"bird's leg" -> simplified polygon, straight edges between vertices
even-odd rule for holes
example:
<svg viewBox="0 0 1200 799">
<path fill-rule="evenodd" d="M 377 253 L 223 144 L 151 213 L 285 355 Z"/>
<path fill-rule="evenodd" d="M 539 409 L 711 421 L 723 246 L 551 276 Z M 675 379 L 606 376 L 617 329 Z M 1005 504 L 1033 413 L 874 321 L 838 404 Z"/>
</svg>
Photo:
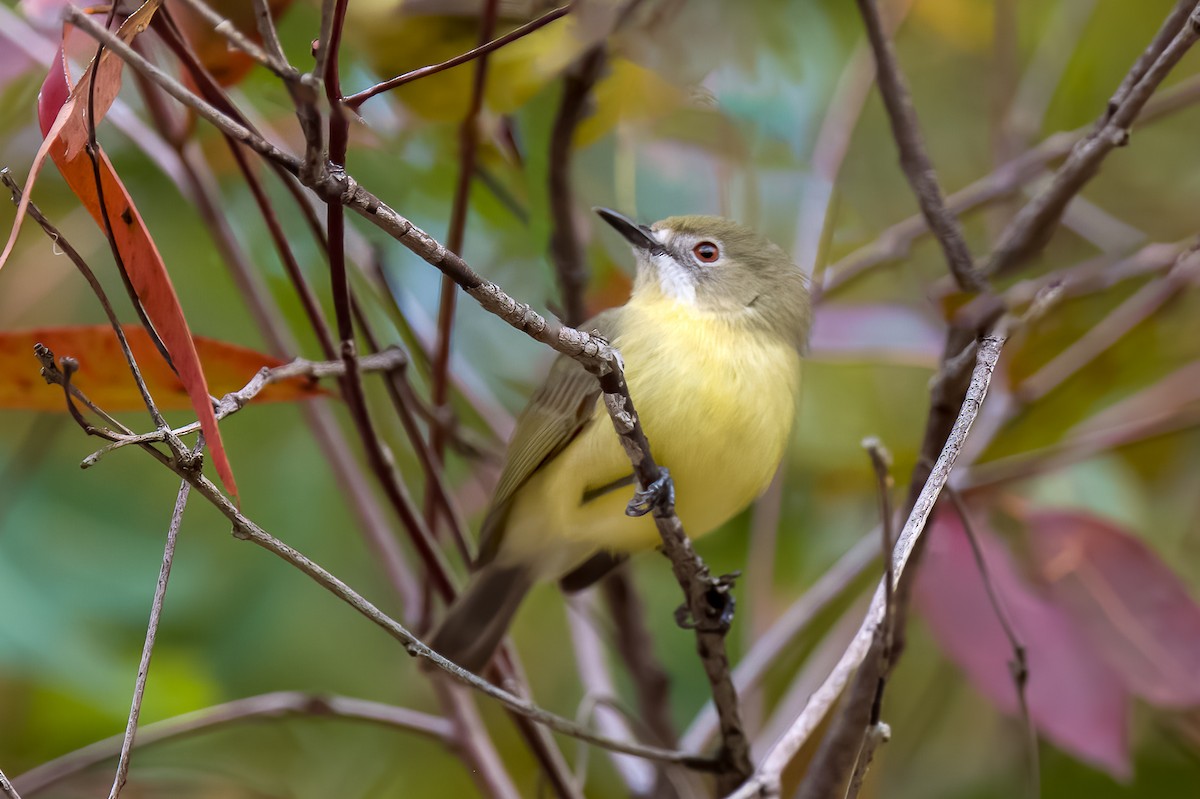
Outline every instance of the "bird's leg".
<svg viewBox="0 0 1200 799">
<path fill-rule="evenodd" d="M 660 476 L 649 485 L 636 491 L 633 497 L 628 504 L 625 512 L 629 516 L 636 517 L 643 516 L 652 511 L 673 512 L 675 504 L 675 495 L 673 482 L 668 469 L 660 466 Z"/>
</svg>

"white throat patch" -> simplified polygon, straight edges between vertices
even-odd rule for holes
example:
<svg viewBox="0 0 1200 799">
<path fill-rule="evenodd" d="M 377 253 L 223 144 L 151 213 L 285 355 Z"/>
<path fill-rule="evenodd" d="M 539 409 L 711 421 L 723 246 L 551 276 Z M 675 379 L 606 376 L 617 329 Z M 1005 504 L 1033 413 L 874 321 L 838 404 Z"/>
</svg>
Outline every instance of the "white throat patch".
<svg viewBox="0 0 1200 799">
<path fill-rule="evenodd" d="M 664 295 L 684 304 L 694 305 L 696 298 L 696 290 L 693 276 L 671 256 L 664 254 L 650 256 L 657 274 L 659 285 Z"/>
</svg>

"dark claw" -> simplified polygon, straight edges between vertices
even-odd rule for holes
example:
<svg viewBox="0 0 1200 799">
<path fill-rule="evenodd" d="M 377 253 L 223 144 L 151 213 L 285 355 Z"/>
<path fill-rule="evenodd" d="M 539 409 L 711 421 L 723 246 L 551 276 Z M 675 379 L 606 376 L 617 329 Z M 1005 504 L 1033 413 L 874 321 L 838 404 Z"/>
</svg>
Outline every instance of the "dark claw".
<svg viewBox="0 0 1200 799">
<path fill-rule="evenodd" d="M 673 511 L 675 504 L 674 486 L 668 469 L 660 466 L 660 477 L 644 489 L 636 491 L 626 508 L 626 515 L 634 517 L 643 516 L 652 511 L 658 510 L 667 513 Z"/>
<path fill-rule="evenodd" d="M 689 608 L 686 603 L 680 605 L 675 609 L 674 614 L 675 620 L 678 626 L 682 629 L 689 630 L 693 629 L 697 626 L 691 615 Z"/>
<path fill-rule="evenodd" d="M 684 629 L 694 629 L 699 627 L 705 631 L 716 632 L 725 632 L 730 628 L 735 614 L 736 601 L 731 592 L 736 578 L 740 576 L 740 571 L 720 576 L 714 580 L 705 594 L 705 599 L 708 606 L 705 610 L 705 618 L 699 622 L 695 620 L 686 604 L 679 606 L 675 611 L 675 618 L 677 625 Z"/>
</svg>

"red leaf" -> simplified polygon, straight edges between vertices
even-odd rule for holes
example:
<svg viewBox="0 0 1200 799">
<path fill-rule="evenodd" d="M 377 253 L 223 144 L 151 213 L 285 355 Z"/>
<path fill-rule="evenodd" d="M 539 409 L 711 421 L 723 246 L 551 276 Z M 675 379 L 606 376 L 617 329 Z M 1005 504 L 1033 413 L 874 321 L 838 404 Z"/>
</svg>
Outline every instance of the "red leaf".
<svg viewBox="0 0 1200 799">
<path fill-rule="evenodd" d="M 1139 539 L 1110 522 L 1078 511 L 1036 512 L 1028 520 L 1031 548 L 1041 575 L 1127 683 L 1132 692 L 1155 704 L 1176 707 L 1200 705 L 1200 609 L 1176 574 Z"/>
<path fill-rule="evenodd" d="M 1023 580 L 1003 545 L 984 529 L 976 530 L 992 580 L 1027 651 L 1029 675 L 1026 693 L 1031 718 L 1039 733 L 1063 749 L 1119 778 L 1130 776 L 1127 730 L 1130 703 L 1127 688 L 1064 609 Z M 944 511 L 937 516 L 915 587 L 915 598 L 935 637 L 949 658 L 964 671 L 974 686 L 1006 714 L 1018 714 L 1017 695 L 1008 664 L 1014 655 L 984 588 L 965 533 L 957 517 Z"/>
</svg>

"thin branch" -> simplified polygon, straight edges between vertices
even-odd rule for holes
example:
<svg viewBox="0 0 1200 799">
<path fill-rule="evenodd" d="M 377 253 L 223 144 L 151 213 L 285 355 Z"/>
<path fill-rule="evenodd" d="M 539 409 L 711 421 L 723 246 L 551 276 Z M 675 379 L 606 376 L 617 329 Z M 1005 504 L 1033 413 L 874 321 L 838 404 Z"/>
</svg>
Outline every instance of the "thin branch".
<svg viewBox="0 0 1200 799">
<path fill-rule="evenodd" d="M 554 9 L 533 20 L 494 40 L 441 63 L 422 67 L 400 75 L 345 98 L 345 105 L 355 111 L 367 100 L 379 94 L 413 81 L 441 72 L 485 55 L 525 36 L 566 15 L 572 9 L 569 4 Z"/>
<path fill-rule="evenodd" d="M 856 799 L 860 794 L 862 786 L 874 756 L 880 745 L 890 740 L 891 734 L 890 726 L 882 722 L 875 722 L 868 730 L 861 749 L 848 787 L 845 795 L 847 799 Z"/>
<path fill-rule="evenodd" d="M 1003 275 L 1036 254 L 1047 244 L 1058 223 L 1067 204 L 1097 172 L 1102 161 L 1114 148 L 1128 144 L 1130 128 L 1150 97 L 1176 64 L 1200 37 L 1200 3 L 1195 3 L 1187 24 L 1183 25 L 1146 71 L 1133 84 L 1114 110 L 1107 111 L 1093 133 L 1078 143 L 1049 184 L 1025 205 L 1001 235 L 996 247 L 981 266 L 987 275 Z M 1139 68 L 1136 64 L 1130 75 L 1135 74 Z"/>
<path fill-rule="evenodd" d="M 633 682 L 640 717 L 653 735 L 652 739 L 664 746 L 677 746 L 678 737 L 671 719 L 670 704 L 670 678 L 655 654 L 653 637 L 646 625 L 647 614 L 642 598 L 633 582 L 628 565 L 616 569 L 602 580 L 599 587 L 613 621 L 612 635 L 615 648 L 620 655 Z"/>
<path fill-rule="evenodd" d="M 891 505 L 891 493 L 894 483 L 891 473 L 892 456 L 880 439 L 872 436 L 863 441 L 862 445 L 869 455 L 877 484 L 877 491 L 880 507 L 880 525 L 884 566 L 884 607 L 883 626 L 885 630 L 890 629 L 895 576 L 891 555 L 895 542 L 893 527 L 894 523 Z"/>
<path fill-rule="evenodd" d="M 834 720 L 812 759 L 797 793 L 798 799 L 821 799 L 844 792 L 847 797 L 856 796 L 878 746 L 890 738 L 890 730 L 881 718 L 883 697 L 889 675 L 895 631 L 895 569 L 892 555 L 895 544 L 893 534 L 891 455 L 878 438 L 868 437 L 862 444 L 869 456 L 876 479 L 880 510 L 881 551 L 884 567 L 881 617 L 872 637 L 871 647 L 876 678 L 857 678 L 842 703 L 842 710 Z"/>
<path fill-rule="evenodd" d="M 971 547 L 973 558 L 990 603 L 1012 651 L 1013 657 L 1008 664 L 1016 693 L 1024 730 L 1028 763 L 1029 795 L 1034 799 L 1040 796 L 1040 771 L 1037 732 L 1028 706 L 1027 691 L 1029 672 L 1026 647 L 1016 631 L 1006 607 L 992 580 L 977 536 L 971 521 L 969 510 L 961 494 L 951 484 L 945 490 L 956 511 Z"/>
<path fill-rule="evenodd" d="M 986 289 L 986 282 L 976 268 L 957 219 L 946 207 L 943 193 L 924 145 L 906 81 L 900 71 L 892 44 L 885 32 L 874 0 L 857 0 L 876 63 L 878 85 L 891 122 L 893 135 L 900 152 L 901 166 L 912 187 L 927 223 L 941 246 L 949 268 L 960 288 L 965 291 L 980 292 Z"/>
<path fill-rule="evenodd" d="M 192 485 L 184 478 L 180 486 L 168 529 L 159 576 L 154 594 L 129 715 L 123 739 L 113 784 L 108 799 L 117 799 L 126 783 L 143 698 L 172 564 L 178 533 Z M 202 437 L 193 451 L 193 455 L 198 455 L 202 445 Z"/>
<path fill-rule="evenodd" d="M 866 659 L 883 617 L 885 588 L 880 584 L 859 631 L 837 665 L 781 739 L 773 745 L 750 780 L 731 796 L 738 797 L 777 796 L 783 770 L 817 727 L 849 681 L 852 674 L 861 664 L 866 668 L 874 661 Z M 893 561 L 897 580 L 901 579 L 910 556 L 920 538 L 938 496 L 949 476 L 959 452 L 983 401 L 1005 339 L 1000 335 L 989 335 L 980 342 L 971 381 L 951 432 L 924 483 L 896 544 Z"/>
<path fill-rule="evenodd" d="M 2 771 L 0 771 L 0 791 L 9 799 L 21 799 L 20 795 Z"/>
<path fill-rule="evenodd" d="M 587 693 L 576 719 L 581 720 L 589 703 L 594 708 L 617 696 L 618 692 L 603 649 L 603 642 L 595 629 L 597 608 L 592 591 L 568 597 L 569 629 L 581 683 Z M 651 796 L 659 775 L 650 764 L 621 755 L 611 754 L 610 759 L 631 796 Z M 634 736 L 625 717 L 617 712 L 591 712 L 597 729 L 610 737 L 628 739 Z M 579 764 L 576 769 L 576 782 L 586 784 L 586 759 L 588 750 L 581 747 L 578 753 Z M 673 745 L 670 741 L 656 740 L 658 744 Z"/>
<path fill-rule="evenodd" d="M 286 691 L 280 691 L 238 699 L 153 723 L 138 729 L 137 748 L 142 749 L 157 743 L 192 736 L 251 719 L 284 719 L 295 716 L 326 717 L 362 721 L 430 737 L 448 746 L 453 744 L 451 727 L 446 719 L 409 709 L 357 698 Z M 16 781 L 28 792 L 35 794 L 64 779 L 119 755 L 124 738 L 118 735 L 88 745 L 42 764 L 18 777 Z"/>
<path fill-rule="evenodd" d="M 1136 84 L 1142 79 L 1187 22 L 1197 5 L 1190 0 L 1177 0 L 1176 4 L 1168 15 L 1152 40 L 1135 62 L 1107 104 L 1106 113 L 1101 121 L 1106 121 L 1116 114 L 1120 107 L 1129 96 Z"/>
<path fill-rule="evenodd" d="M 1112 347 L 1138 326 L 1150 318 L 1184 290 L 1193 285 L 1200 274 L 1200 240 L 1177 256 L 1167 274 L 1143 286 L 1031 376 L 1025 379 L 1016 389 L 1016 396 L 1021 405 L 1029 405 L 1043 398 Z"/>
<path fill-rule="evenodd" d="M 240 31 L 231 20 L 223 16 L 202 0 L 181 0 L 185 5 L 211 25 L 214 32 L 225 38 L 231 48 L 242 52 L 284 80 L 294 80 L 299 78 L 299 73 L 282 58 L 281 54 L 269 53 Z M 277 37 L 274 44 L 278 45 Z"/>
<path fill-rule="evenodd" d="M 571 182 L 572 144 L 576 129 L 588 113 L 593 88 L 607 66 L 606 46 L 602 42 L 588 49 L 564 74 L 562 94 L 551 130 L 548 164 L 548 194 L 551 229 L 549 252 L 559 282 L 564 322 L 579 326 L 586 318 L 585 293 L 588 277 L 584 249 L 580 234 Z"/>
<path fill-rule="evenodd" d="M 458 132 L 458 171 L 446 241 L 447 247 L 458 255 L 462 254 L 467 216 L 478 152 L 479 116 L 483 106 L 487 77 L 488 57 L 483 53 L 475 63 L 470 98 Z M 443 459 L 447 429 L 451 422 L 449 400 L 449 369 L 453 328 L 458 291 L 453 281 L 443 274 L 441 282 L 437 326 L 437 338 L 432 359 L 431 400 L 437 423 L 431 426 L 429 448 L 433 458 L 431 469 L 439 468 Z M 485 0 L 481 12 L 479 39 L 482 44 L 491 39 L 496 26 L 499 0 Z M 438 530 L 438 511 L 432 474 L 427 479 L 425 502 L 425 523 L 436 534 Z M 469 562 L 471 554 L 465 538 L 456 534 L 455 539 L 463 559 Z"/>
<path fill-rule="evenodd" d="M 277 367 L 263 367 L 243 388 L 225 395 L 214 407 L 214 413 L 218 421 L 222 420 L 245 407 L 263 390 L 273 384 L 305 378 L 312 380 L 323 378 L 344 376 L 346 367 L 343 361 L 321 362 L 298 358 L 291 362 Z M 114 450 L 134 444 L 138 445 L 166 441 L 169 435 L 180 437 L 200 431 L 200 426 L 197 421 L 174 429 L 160 430 L 134 436 L 127 436 L 87 456 L 80 465 L 84 468 L 94 466 L 103 456 Z M 359 360 L 360 368 L 365 371 L 379 371 L 386 372 L 402 368 L 408 362 L 405 353 L 397 348 L 390 348 L 379 353 L 363 356 Z"/>
</svg>

